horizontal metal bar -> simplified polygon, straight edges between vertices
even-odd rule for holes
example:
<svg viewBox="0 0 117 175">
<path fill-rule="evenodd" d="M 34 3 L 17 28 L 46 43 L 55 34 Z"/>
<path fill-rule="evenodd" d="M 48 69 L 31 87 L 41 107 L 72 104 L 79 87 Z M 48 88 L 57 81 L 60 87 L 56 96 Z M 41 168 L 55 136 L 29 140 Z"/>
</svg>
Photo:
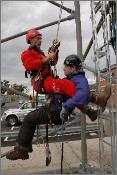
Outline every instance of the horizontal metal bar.
<svg viewBox="0 0 117 175">
<path fill-rule="evenodd" d="M 71 132 L 69 133 L 76 132 L 81 132 L 81 126 L 73 126 L 75 127 L 71 127 L 65 128 L 64 132 L 65 134 Z M 14 137 L 18 135 L 19 131 L 12 131 L 8 132 L 1 132 L 1 137 Z M 89 131 L 94 130 L 92 131 L 96 130 L 94 131 L 98 130 L 97 124 L 93 124 L 91 125 L 87 125 L 86 127 L 86 131 Z M 40 129 L 40 130 L 39 134 L 42 135 L 46 134 L 45 133 L 45 129 Z M 50 133 L 54 130 L 49 128 L 49 136 L 50 134 Z M 59 132 L 58 130 L 58 134 L 61 134 L 60 130 Z M 37 134 L 37 132 L 35 132 L 35 137 Z"/>
<path fill-rule="evenodd" d="M 92 38 L 90 40 L 86 50 L 83 56 L 83 60 L 85 60 L 86 56 L 87 56 L 90 49 L 93 43 L 93 35 Z M 103 16 L 101 16 L 101 17 L 98 24 L 96 28 L 97 33 L 97 35 L 104 21 L 103 18 Z M 109 12 L 109 6 L 107 6 L 106 10 L 106 14 L 110 13 Z"/>
<path fill-rule="evenodd" d="M 24 35 L 28 32 L 26 31 L 30 31 L 28 30 L 25 31 L 20 33 L 19 33 L 9 37 L 5 38 L 1 40 L 1 43 L 3 43 L 16 38 Z M 53 25 L 58 24 L 58 20 L 41 26 L 39 27 L 35 27 L 34 29 L 38 30 L 41 29 L 48 27 Z M 60 20 L 60 22 L 64 22 L 65 21 L 74 19 L 74 15 L 73 14 L 68 16 L 67 17 Z"/>
<path fill-rule="evenodd" d="M 96 70 L 92 68 L 83 63 L 83 68 L 86 69 L 91 72 L 95 74 L 99 73 L 96 71 L 94 71 Z M 100 76 L 108 81 L 109 81 L 109 76 L 106 76 L 102 73 L 100 73 Z M 112 79 L 112 83 L 115 84 L 116 84 L 116 80 L 114 79 Z"/>
<path fill-rule="evenodd" d="M 104 143 L 110 146 L 114 146 L 108 142 L 104 140 L 103 141 Z"/>
<path fill-rule="evenodd" d="M 56 6 L 61 8 L 71 14 L 74 13 L 74 10 L 73 10 L 62 5 L 54 1 L 47 1 L 50 3 Z"/>
</svg>

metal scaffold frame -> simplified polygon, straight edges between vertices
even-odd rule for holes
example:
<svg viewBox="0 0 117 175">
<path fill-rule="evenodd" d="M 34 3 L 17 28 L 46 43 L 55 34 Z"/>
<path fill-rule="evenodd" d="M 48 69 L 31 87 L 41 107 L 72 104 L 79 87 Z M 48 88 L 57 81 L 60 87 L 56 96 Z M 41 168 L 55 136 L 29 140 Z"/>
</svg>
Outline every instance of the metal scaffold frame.
<svg viewBox="0 0 117 175">
<path fill-rule="evenodd" d="M 75 19 L 76 27 L 77 50 L 77 53 L 82 59 L 83 62 L 86 58 L 92 45 L 93 45 L 94 54 L 95 62 L 95 69 L 93 69 L 83 63 L 83 68 L 88 70 L 88 71 L 92 72 L 96 75 L 97 85 L 98 86 L 100 82 L 101 78 L 106 79 L 110 84 L 111 86 L 111 83 L 116 84 L 117 82 L 111 76 L 110 61 L 109 44 L 108 39 L 109 41 L 109 34 L 107 29 L 108 25 L 107 20 L 107 16 L 109 13 L 109 8 L 108 3 L 107 5 L 105 1 L 98 1 L 95 5 L 93 0 L 91 0 L 91 6 L 92 24 L 92 28 L 93 32 L 92 33 L 92 37 L 90 40 L 86 50 L 83 55 L 82 50 L 82 38 L 81 31 L 80 10 L 80 6 L 79 1 L 74 1 L 75 10 L 70 9 L 56 2 L 52 1 L 47 1 L 50 3 L 66 11 L 71 14 L 67 17 L 44 25 L 43 26 L 35 27 L 37 30 L 45 28 L 65 21 Z M 111 151 L 111 157 L 112 165 L 111 169 L 113 174 L 117 173 L 116 167 L 117 155 L 116 145 L 117 147 L 115 132 L 115 126 L 116 128 L 115 120 L 113 114 L 112 98 L 110 101 L 109 110 L 111 117 L 112 130 L 112 134 L 110 137 L 111 139 L 111 143 L 108 143 L 108 142 L 104 140 L 103 125 L 103 121 L 101 117 L 99 116 L 98 124 L 99 126 L 99 157 L 100 157 L 99 161 L 101 173 L 105 174 L 106 173 L 104 161 L 104 144 L 110 145 Z M 81 153 L 82 151 L 81 165 L 80 167 L 84 173 L 89 172 L 89 169 L 91 169 L 91 165 L 88 165 L 87 152 L 87 148 L 86 127 L 86 118 L 87 117 L 82 114 L 81 121 L 81 149 L 82 147 Z M 99 69 L 99 57 L 98 53 L 99 49 L 98 48 L 98 38 L 97 36 L 102 26 L 103 26 L 104 34 L 104 42 L 105 54 L 107 63 L 107 67 L 108 75 L 106 76 L 101 73 Z M 1 43 L 3 43 L 21 36 L 25 35 L 27 31 L 23 31 L 25 32 L 19 33 L 17 34 L 1 40 Z M 17 94 L 19 94 L 27 98 L 31 98 L 27 94 L 21 93 L 15 90 L 2 86 L 2 88 L 7 90 L 12 91 Z M 95 17 L 99 10 L 100 9 L 101 9 L 103 14 L 100 19 L 96 27 L 96 19 Z M 51 132 L 52 133 L 57 133 L 57 131 L 61 130 L 61 128 L 58 128 Z M 5 152 L 1 157 L 2 157 L 6 156 L 9 152 Z M 39 139 L 44 139 L 45 135 L 44 136 L 40 136 Z M 76 121 L 76 119 L 74 119 L 71 124 L 77 122 Z M 37 139 L 34 139 L 33 143 L 37 143 Z M 70 124 L 66 124 L 66 126 L 69 126 Z M 107 119 L 103 117 L 104 121 L 105 120 Z M 71 170 L 68 171 L 72 174 Z M 97 92 L 98 93 L 99 91 L 99 87 Z M 117 8 L 117 4 L 116 2 L 116 6 Z"/>
<path fill-rule="evenodd" d="M 99 120 L 98 118 L 99 130 L 99 161 L 101 172 L 101 173 L 105 174 L 106 172 L 104 153 L 104 144 L 108 144 L 106 145 L 110 146 L 111 158 L 111 170 L 112 174 L 115 174 L 116 172 L 116 164 L 115 166 L 116 158 L 116 153 L 115 149 L 116 145 L 115 140 L 115 125 L 116 127 L 114 116 L 112 103 L 112 99 L 110 98 L 109 112 L 111 127 L 112 125 L 112 132 L 110 136 L 111 143 L 108 142 L 104 140 L 104 135 L 103 120 L 107 120 L 106 119 L 104 116 L 102 120 L 101 114 L 102 116 L 102 113 L 100 110 Z M 112 80 L 110 63 L 110 59 L 109 44 L 108 24 L 107 21 L 107 1 L 102 1 L 101 10 L 102 17 L 103 23 L 102 28 L 103 26 L 103 34 L 104 42 L 105 52 L 104 56 L 106 57 L 107 70 L 108 76 L 108 83 L 109 89 L 112 93 Z M 97 71 L 96 79 L 97 89 L 97 93 L 101 92 L 100 91 L 100 83 L 101 81 L 99 63 L 99 57 L 98 40 L 96 26 L 96 15 L 94 9 L 94 1 L 92 0 L 91 3 L 92 24 L 93 42 L 93 50 L 94 54 L 95 68 Z"/>
</svg>

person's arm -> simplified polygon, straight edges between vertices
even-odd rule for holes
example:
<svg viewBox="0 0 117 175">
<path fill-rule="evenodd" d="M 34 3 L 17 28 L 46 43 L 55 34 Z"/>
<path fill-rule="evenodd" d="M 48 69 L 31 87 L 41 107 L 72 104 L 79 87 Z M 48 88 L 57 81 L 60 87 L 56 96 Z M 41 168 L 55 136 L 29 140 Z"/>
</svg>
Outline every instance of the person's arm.
<svg viewBox="0 0 117 175">
<path fill-rule="evenodd" d="M 43 64 L 50 62 L 48 61 L 51 60 L 55 58 L 56 53 L 53 52 L 48 54 L 47 56 L 44 56 L 40 54 L 38 54 L 38 60 L 37 58 L 35 59 L 29 50 L 25 51 L 24 51 L 21 56 L 21 59 L 24 66 L 26 70 L 31 71 L 37 70 L 41 68 L 42 68 Z"/>
<path fill-rule="evenodd" d="M 90 92 L 88 83 L 86 79 L 84 77 L 81 81 L 76 83 L 76 94 L 72 97 L 67 100 L 63 105 L 63 106 L 67 111 L 71 111 L 76 107 L 78 107 L 80 109 L 81 107 L 82 109 L 84 105 L 88 103 L 89 99 Z"/>
<path fill-rule="evenodd" d="M 24 66 L 26 70 L 31 71 L 40 69 L 42 67 L 41 58 L 41 53 L 38 57 L 38 59 L 36 59 L 32 56 L 34 55 L 31 55 L 31 52 L 27 50 L 28 51 L 24 51 L 21 56 L 21 59 Z"/>
</svg>

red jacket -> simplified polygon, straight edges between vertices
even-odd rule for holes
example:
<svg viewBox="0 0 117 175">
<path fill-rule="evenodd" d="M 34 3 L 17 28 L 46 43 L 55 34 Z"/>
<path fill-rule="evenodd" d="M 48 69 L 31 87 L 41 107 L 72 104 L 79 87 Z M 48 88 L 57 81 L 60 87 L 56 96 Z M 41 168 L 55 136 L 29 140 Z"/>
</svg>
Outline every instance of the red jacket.
<svg viewBox="0 0 117 175">
<path fill-rule="evenodd" d="M 37 71 L 40 69 L 44 68 L 42 72 L 41 70 L 41 76 L 43 80 L 45 78 L 45 79 L 43 83 L 44 88 L 47 94 L 48 93 L 60 93 L 65 94 L 69 96 L 73 96 L 74 95 L 76 90 L 75 88 L 75 84 L 72 82 L 68 80 L 64 79 L 55 79 L 52 77 L 51 76 L 51 72 L 48 67 L 49 67 L 49 65 L 48 63 L 44 64 L 41 63 L 41 60 L 43 56 L 45 56 L 43 52 L 42 51 L 38 51 L 34 49 L 30 48 L 29 49 L 23 52 L 21 56 L 21 58 L 23 65 L 28 72 Z M 38 88 L 37 87 L 37 82 L 34 81 L 34 77 L 33 76 L 31 80 L 34 90 L 36 90 L 38 89 L 38 94 L 39 92 L 41 95 L 42 91 L 40 87 L 40 85 L 42 82 L 41 80 L 39 85 L 39 82 L 38 84 Z M 48 77 L 46 78 L 44 77 Z"/>
<path fill-rule="evenodd" d="M 21 58 L 23 65 L 27 71 L 33 71 L 38 70 L 45 66 L 45 64 L 42 64 L 41 61 L 43 56 L 45 56 L 43 52 L 40 50 L 41 51 L 37 51 L 33 49 L 29 48 L 29 49 L 25 51 L 21 54 Z"/>
</svg>

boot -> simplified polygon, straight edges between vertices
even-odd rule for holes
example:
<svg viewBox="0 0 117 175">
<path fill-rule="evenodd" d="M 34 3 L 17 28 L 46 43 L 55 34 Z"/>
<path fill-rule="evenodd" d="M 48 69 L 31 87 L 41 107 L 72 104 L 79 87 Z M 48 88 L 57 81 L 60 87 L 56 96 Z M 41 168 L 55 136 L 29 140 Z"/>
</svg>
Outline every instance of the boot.
<svg viewBox="0 0 117 175">
<path fill-rule="evenodd" d="M 108 100 L 110 97 L 111 93 L 110 86 L 105 86 L 104 90 L 100 95 L 96 95 L 96 93 L 91 93 L 90 100 L 90 102 L 95 103 L 97 105 L 98 105 L 103 108 L 103 112 L 105 108 Z"/>
<path fill-rule="evenodd" d="M 95 121 L 97 118 L 99 114 L 98 115 L 98 110 L 89 109 L 86 113 L 87 114 L 91 121 Z"/>
<path fill-rule="evenodd" d="M 24 151 L 24 150 L 17 146 L 13 148 L 15 149 L 14 150 L 7 154 L 6 158 L 12 160 L 23 159 L 21 160 L 29 159 L 28 151 Z"/>
<path fill-rule="evenodd" d="M 85 114 L 89 116 L 87 117 L 89 117 L 91 121 L 95 121 L 97 118 L 99 114 L 98 115 L 98 110 L 95 110 L 86 105 L 81 111 Z"/>
<path fill-rule="evenodd" d="M 31 143 L 27 149 L 28 152 L 31 153 L 33 152 L 32 143 Z M 14 151 L 17 147 L 21 147 L 20 146 L 17 142 L 16 145 L 14 148 Z"/>
</svg>

